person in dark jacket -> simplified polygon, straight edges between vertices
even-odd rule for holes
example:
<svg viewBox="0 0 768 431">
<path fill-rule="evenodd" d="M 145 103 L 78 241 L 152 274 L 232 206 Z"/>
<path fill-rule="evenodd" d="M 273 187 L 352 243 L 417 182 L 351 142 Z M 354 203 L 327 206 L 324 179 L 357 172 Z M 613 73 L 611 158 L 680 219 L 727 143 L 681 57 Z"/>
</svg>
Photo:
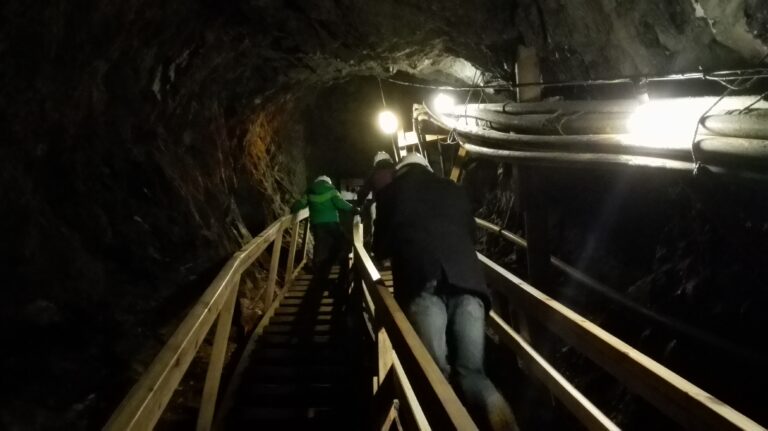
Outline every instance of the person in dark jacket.
<svg viewBox="0 0 768 431">
<path fill-rule="evenodd" d="M 395 166 L 393 161 L 388 153 L 381 151 L 375 155 L 373 163 L 373 170 L 357 194 L 357 207 L 362 206 L 369 194 L 373 194 L 374 201 L 376 200 L 377 194 L 393 180 L 395 171 Z"/>
<path fill-rule="evenodd" d="M 319 176 L 307 189 L 304 195 L 292 205 L 291 210 L 294 214 L 304 208 L 309 207 L 309 217 L 314 243 L 312 264 L 314 274 L 313 283 L 326 283 L 334 263 L 338 263 L 340 269 L 335 296 L 343 300 L 343 292 L 347 279 L 349 244 L 340 224 L 339 211 L 354 212 L 354 207 L 343 199 L 333 185 L 331 179 L 326 176 Z"/>
<path fill-rule="evenodd" d="M 378 257 L 391 257 L 395 297 L 428 350 L 467 406 L 481 429 L 502 430 L 516 430 L 517 425 L 510 407 L 484 372 L 485 317 L 491 306 L 490 294 L 474 247 L 475 223 L 469 199 L 462 188 L 449 180 L 435 175 L 424 158 L 412 152 L 398 164 L 393 182 L 379 194 L 374 241 L 374 252 Z"/>
<path fill-rule="evenodd" d="M 391 183 L 394 177 L 395 167 L 393 160 L 388 153 L 381 151 L 375 155 L 373 163 L 373 169 L 366 180 L 364 184 L 357 193 L 357 199 L 356 203 L 359 208 L 363 208 L 363 215 L 365 231 L 365 240 L 366 248 L 370 249 L 370 243 L 373 232 L 373 223 L 376 217 L 376 202 L 378 193 Z M 370 204 L 366 205 L 366 201 L 369 194 L 372 194 L 373 200 Z"/>
</svg>

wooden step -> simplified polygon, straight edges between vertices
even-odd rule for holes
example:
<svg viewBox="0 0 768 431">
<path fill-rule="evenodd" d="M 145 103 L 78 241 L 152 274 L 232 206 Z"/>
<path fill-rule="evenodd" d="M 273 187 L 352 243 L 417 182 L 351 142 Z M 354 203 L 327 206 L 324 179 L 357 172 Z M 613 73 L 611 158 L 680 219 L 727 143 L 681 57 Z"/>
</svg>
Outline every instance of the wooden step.
<svg viewBox="0 0 768 431">
<path fill-rule="evenodd" d="M 302 343 L 321 344 L 327 344 L 332 341 L 333 337 L 329 335 L 301 334 L 275 334 L 271 333 L 262 335 L 259 339 L 259 343 L 263 346 L 272 344 L 295 345 Z"/>
<path fill-rule="evenodd" d="M 300 307 L 294 306 L 281 306 L 276 309 L 275 314 L 277 315 L 296 314 L 300 311 Z M 331 306 L 320 306 L 312 309 L 312 313 L 318 315 L 327 314 L 331 314 L 334 308 Z M 309 311 L 307 310 L 301 310 L 304 311 Z"/>
<path fill-rule="evenodd" d="M 281 301 L 280 306 L 301 306 L 302 304 L 306 304 L 328 306 L 332 306 L 335 301 L 331 298 L 327 297 L 323 298 L 318 301 L 309 299 L 301 298 L 289 297 L 291 298 L 285 298 Z"/>
<path fill-rule="evenodd" d="M 323 407 L 327 408 L 336 407 L 344 407 L 345 399 L 349 395 L 344 388 L 337 385 L 313 383 L 309 384 L 304 383 L 300 384 L 277 383 L 271 384 L 261 383 L 247 386 L 239 396 L 247 397 L 250 405 L 257 406 L 282 407 Z"/>
<path fill-rule="evenodd" d="M 309 291 L 316 292 L 319 290 L 323 292 L 328 292 L 331 287 L 335 288 L 335 285 L 333 284 L 322 286 L 317 286 L 303 285 L 291 285 L 288 292 L 304 292 Z"/>
<path fill-rule="evenodd" d="M 339 364 L 328 363 L 321 365 L 297 365 L 293 366 L 283 365 L 261 365 L 250 370 L 243 376 L 250 382 L 249 385 L 260 383 L 285 384 L 290 384 L 294 385 L 298 383 L 321 385 L 331 385 L 338 382 L 343 379 L 347 370 Z"/>
<path fill-rule="evenodd" d="M 309 424 L 306 420 L 327 420 L 332 418 L 335 414 L 332 409 L 319 407 L 300 408 L 282 407 L 251 407 L 240 412 L 238 419 L 245 422 L 266 421 L 274 421 L 278 427 L 269 429 L 301 429 L 306 430 L 315 429 L 314 427 L 300 428 L 287 428 L 284 424 L 297 422 Z"/>
<path fill-rule="evenodd" d="M 326 323 L 331 322 L 334 316 L 330 314 L 325 314 L 313 316 L 309 319 L 305 319 L 302 315 L 301 317 L 294 314 L 286 314 L 282 315 L 278 315 L 274 316 L 270 319 L 270 326 L 273 324 L 292 324 L 296 322 L 305 322 Z"/>
<path fill-rule="evenodd" d="M 284 299 L 304 298 L 307 294 L 307 290 L 290 290 L 285 293 Z M 324 298 L 329 298 L 331 297 L 330 292 L 326 291 L 323 291 L 321 297 Z"/>
<path fill-rule="evenodd" d="M 302 346 L 302 348 L 293 347 L 275 346 L 261 347 L 253 353 L 251 361 L 256 365 L 258 363 L 262 364 L 267 362 L 271 363 L 283 361 L 286 363 L 313 361 L 317 362 L 326 361 L 341 363 L 345 357 L 345 352 L 336 344 L 320 344 L 313 346 Z"/>
<path fill-rule="evenodd" d="M 292 409 L 288 408 L 281 412 L 272 412 L 245 410 L 239 413 L 236 420 L 230 423 L 227 429 L 244 429 L 290 431 L 333 431 L 353 429 L 361 429 L 357 426 L 350 428 L 347 420 L 342 412 L 335 412 L 331 409 L 318 408 Z"/>
<path fill-rule="evenodd" d="M 317 323 L 313 322 L 307 323 L 293 323 L 285 324 L 272 322 L 264 329 L 264 334 L 282 334 L 302 332 L 308 332 L 313 334 L 324 335 L 333 331 L 340 329 L 340 325 L 333 325 L 326 323 Z"/>
</svg>

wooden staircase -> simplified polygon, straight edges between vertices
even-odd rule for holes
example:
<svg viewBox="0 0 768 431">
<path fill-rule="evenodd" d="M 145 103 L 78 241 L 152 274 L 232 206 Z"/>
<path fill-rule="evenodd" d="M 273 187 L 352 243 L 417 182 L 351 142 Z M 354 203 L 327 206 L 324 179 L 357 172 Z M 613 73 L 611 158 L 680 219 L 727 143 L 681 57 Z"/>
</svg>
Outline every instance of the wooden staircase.
<svg viewBox="0 0 768 431">
<path fill-rule="evenodd" d="M 253 349 L 236 381 L 237 387 L 232 396 L 233 402 L 223 422 L 223 429 L 303 430 L 334 429 L 339 430 L 363 428 L 362 419 L 366 416 L 370 394 L 366 399 L 365 390 L 362 386 L 364 366 L 359 340 L 355 340 L 345 314 L 325 286 L 313 283 L 311 275 L 301 273 L 281 298 L 280 302 L 262 333 L 251 340 Z M 335 270 L 330 281 L 335 282 Z"/>
</svg>

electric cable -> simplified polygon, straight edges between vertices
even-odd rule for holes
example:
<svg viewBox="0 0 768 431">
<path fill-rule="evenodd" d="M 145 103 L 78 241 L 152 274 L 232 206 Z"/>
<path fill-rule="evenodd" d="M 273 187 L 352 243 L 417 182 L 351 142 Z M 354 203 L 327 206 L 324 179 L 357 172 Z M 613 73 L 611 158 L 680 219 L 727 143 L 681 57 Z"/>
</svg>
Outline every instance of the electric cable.
<svg viewBox="0 0 768 431">
<path fill-rule="evenodd" d="M 751 103 L 745 107 L 740 110 L 739 110 L 738 114 L 741 114 L 745 112 L 761 101 L 765 96 L 768 96 L 768 90 L 760 95 Z"/>
<path fill-rule="evenodd" d="M 754 68 L 756 69 L 729 70 L 668 75 L 642 75 L 628 76 L 610 79 L 574 80 L 514 83 L 504 81 L 500 84 L 480 85 L 474 85 L 459 87 L 447 85 L 424 84 L 405 81 L 387 77 L 382 79 L 395 84 L 414 87 L 448 91 L 466 91 L 482 89 L 505 90 L 511 90 L 517 88 L 536 86 L 543 87 L 559 87 L 620 84 L 631 84 L 639 80 L 645 80 L 649 82 L 656 82 L 676 80 L 686 80 L 701 79 L 715 81 L 727 87 L 732 86 L 727 81 L 756 78 L 755 79 L 768 78 L 768 68 Z"/>
<path fill-rule="evenodd" d="M 381 79 L 377 77 L 378 85 L 379 87 L 383 105 L 386 109 L 386 102 L 383 90 L 383 85 L 382 87 Z"/>
</svg>

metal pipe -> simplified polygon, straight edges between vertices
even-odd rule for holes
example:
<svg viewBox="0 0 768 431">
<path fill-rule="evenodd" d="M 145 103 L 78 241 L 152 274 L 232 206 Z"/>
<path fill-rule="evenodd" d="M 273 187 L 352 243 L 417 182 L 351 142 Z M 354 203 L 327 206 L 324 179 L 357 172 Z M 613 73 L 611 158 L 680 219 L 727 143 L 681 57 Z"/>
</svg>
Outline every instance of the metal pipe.
<svg viewBox="0 0 768 431">
<path fill-rule="evenodd" d="M 565 114 L 570 113 L 632 113 L 641 105 L 637 99 L 615 99 L 613 100 L 587 101 L 553 101 L 531 102 L 514 102 L 460 105 L 455 108 L 454 114 L 461 114 L 465 109 L 469 111 L 482 110 L 515 115 L 557 113 Z M 720 101 L 716 108 L 716 113 L 723 113 L 744 108 L 755 101 L 755 96 L 729 96 Z M 701 106 L 702 113 L 707 107 L 712 105 L 719 98 L 711 96 L 699 97 L 678 98 L 670 99 L 653 99 L 650 103 L 670 101 L 674 100 L 684 104 L 696 107 Z M 756 109 L 768 109 L 768 102 L 760 101 L 752 107 Z"/>
<path fill-rule="evenodd" d="M 533 135 L 588 135 L 611 134 L 622 134 L 627 133 L 627 122 L 630 114 L 624 113 L 596 113 L 568 114 L 564 116 L 556 114 L 534 114 L 512 115 L 486 110 L 468 110 L 466 114 L 446 114 L 457 119 L 466 118 L 490 122 L 493 129 Z"/>
<path fill-rule="evenodd" d="M 539 162 L 566 163 L 580 163 L 619 164 L 644 167 L 649 167 L 692 171 L 694 166 L 692 162 L 673 160 L 656 157 L 640 156 L 617 154 L 603 154 L 544 151 L 522 151 L 493 149 L 472 144 L 463 139 L 461 143 L 472 155 L 499 160 Z"/>
<path fill-rule="evenodd" d="M 559 112 L 564 113 L 587 112 L 633 112 L 639 106 L 639 102 L 634 99 L 622 99 L 618 100 L 594 101 L 553 101 L 531 102 L 513 102 L 482 104 L 467 105 L 467 109 L 482 109 L 495 112 L 509 114 L 531 114 L 554 113 Z"/>
<path fill-rule="evenodd" d="M 474 127 L 458 125 L 452 128 L 448 126 L 449 122 L 445 116 L 438 115 L 425 106 L 427 111 L 437 124 L 453 130 L 463 143 L 469 144 L 471 140 L 476 152 L 489 156 L 493 155 L 496 150 L 477 145 L 478 141 L 494 144 L 505 147 L 503 151 L 514 150 L 514 158 L 512 153 L 496 152 L 496 156 L 513 160 L 524 158 L 531 159 L 556 159 L 564 155 L 573 154 L 576 160 L 636 164 L 631 160 L 620 156 L 639 156 L 638 163 L 649 166 L 665 166 L 669 164 L 651 160 L 646 160 L 642 158 L 651 158 L 668 160 L 691 161 L 690 143 L 685 143 L 677 147 L 653 147 L 629 144 L 631 140 L 629 135 L 575 135 L 569 136 L 527 135 L 508 133 Z M 676 166 L 681 169 L 689 164 Z M 546 157 L 545 152 L 551 155 Z"/>
<path fill-rule="evenodd" d="M 696 160 L 709 165 L 728 166 L 726 165 L 739 166 L 744 168 L 753 167 L 765 167 L 768 163 L 768 140 L 745 139 L 741 138 L 714 137 L 697 140 L 694 144 L 693 150 Z"/>
<path fill-rule="evenodd" d="M 755 139 L 768 139 L 768 111 L 762 110 L 755 113 L 734 115 L 710 115 L 703 119 L 700 128 L 700 132 L 706 132 L 707 134 L 725 136 Z"/>
<path fill-rule="evenodd" d="M 519 134 L 542 135 L 585 135 L 624 134 L 628 132 L 628 125 L 631 115 L 627 113 L 596 113 L 592 112 L 569 114 L 534 114 L 510 115 L 484 109 L 468 109 L 466 113 L 450 113 L 446 115 L 457 119 L 466 118 L 489 122 L 493 129 L 515 132 Z M 702 126 L 699 130 L 699 135 L 712 136 L 722 136 L 752 139 L 768 139 L 768 111 L 762 110 L 748 114 L 727 114 L 709 115 L 702 120 Z"/>
<path fill-rule="evenodd" d="M 654 157 L 676 160 L 691 161 L 691 151 L 689 146 L 669 147 L 657 147 L 629 144 L 631 140 L 629 135 L 578 135 L 560 136 L 526 135 L 505 133 L 487 129 L 478 129 L 474 130 L 456 129 L 455 134 L 461 138 L 490 143 L 508 150 L 539 152 L 556 152 L 580 154 L 585 153 L 612 155 L 618 154 L 635 156 Z"/>
<path fill-rule="evenodd" d="M 752 158 L 764 161 L 768 161 L 768 140 L 754 139 L 748 139 L 725 137 L 713 137 L 697 140 L 697 147 L 701 155 L 707 154 L 745 158 Z"/>
<path fill-rule="evenodd" d="M 517 161 L 523 160 L 531 162 L 625 164 L 629 165 L 693 171 L 694 167 L 693 161 L 706 163 L 706 168 L 714 172 L 734 175 L 746 178 L 763 180 L 768 178 L 767 174 L 743 168 L 765 164 L 764 160 L 768 161 L 768 140 L 703 136 L 693 143 L 681 142 L 679 146 L 656 147 L 631 144 L 631 137 L 625 134 L 553 135 L 536 135 L 509 133 L 460 124 L 443 115 L 436 114 L 425 105 L 425 109 L 434 123 L 453 131 L 465 149 L 480 157 Z M 752 115 L 740 122 L 741 130 L 755 131 L 762 115 Z M 728 108 L 747 101 L 754 102 L 754 98 L 732 97 L 723 99 L 720 106 Z M 711 115 L 713 125 L 726 119 L 720 117 L 736 117 L 732 115 Z M 542 121 L 542 117 L 535 117 L 530 121 Z M 701 127 L 707 134 L 713 131 Z"/>
<path fill-rule="evenodd" d="M 623 294 L 592 278 L 561 260 L 551 255 L 550 260 L 553 266 L 591 290 L 625 309 L 654 322 L 679 336 L 684 336 L 712 346 L 753 359 L 758 359 L 758 355 L 728 341 L 707 333 L 683 322 L 657 313 L 635 302 Z M 527 243 L 525 239 L 499 226 L 482 219 L 475 218 L 477 226 L 489 232 L 497 234 L 523 248 L 527 250 Z"/>
</svg>

